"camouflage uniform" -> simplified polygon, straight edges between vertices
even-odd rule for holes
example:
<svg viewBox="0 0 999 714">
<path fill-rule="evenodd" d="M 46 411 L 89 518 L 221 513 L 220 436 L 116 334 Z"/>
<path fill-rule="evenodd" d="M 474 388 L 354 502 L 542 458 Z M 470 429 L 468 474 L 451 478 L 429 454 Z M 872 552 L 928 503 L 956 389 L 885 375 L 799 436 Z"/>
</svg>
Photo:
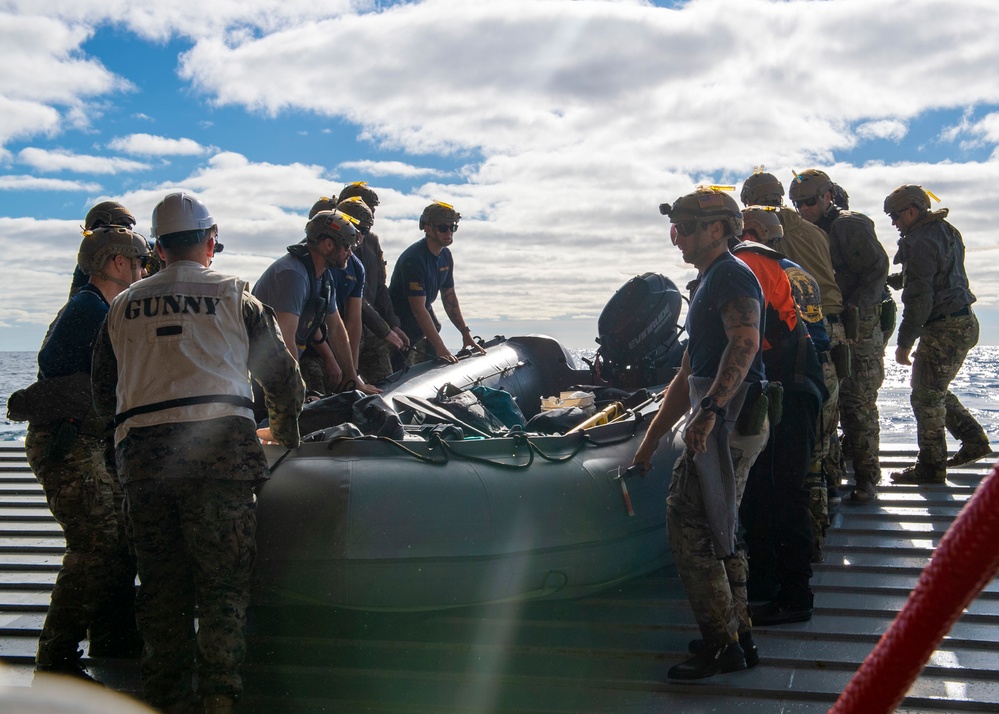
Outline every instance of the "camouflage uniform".
<svg viewBox="0 0 999 714">
<path fill-rule="evenodd" d="M 968 352 L 979 340 L 979 322 L 969 306 L 977 299 L 970 290 L 964 263 L 964 246 L 960 233 L 945 220 L 948 209 L 924 213 L 899 240 L 899 250 L 893 262 L 902 264 L 902 300 L 904 307 L 898 338 L 899 348 L 910 348 L 918 338 L 918 346 L 913 356 L 911 403 L 916 421 L 919 451 L 917 462 L 936 472 L 946 469 L 947 453 L 945 429 L 960 441 L 972 444 L 989 442 L 982 427 L 949 390 L 949 385 L 960 369 Z"/>
<path fill-rule="evenodd" d="M 66 549 L 39 640 L 37 664 L 48 667 L 79 661 L 80 653 L 77 648 L 92 627 L 91 642 L 98 636 L 125 644 L 135 631 L 134 611 L 135 562 L 129 551 L 122 508 L 123 490 L 115 474 L 107 469 L 104 456 L 104 440 L 95 436 L 78 434 L 64 456 L 51 454 L 57 436 L 53 426 L 28 426 L 25 445 L 28 462 L 44 491 L 50 509 L 62 528 L 66 539 Z"/>
<path fill-rule="evenodd" d="M 177 711 L 194 703 L 194 674 L 199 698 L 221 695 L 237 699 L 243 688 L 238 670 L 245 653 L 244 625 L 255 547 L 255 514 L 254 485 L 268 477 L 267 464 L 251 420 L 237 415 L 198 421 L 176 422 L 131 429 L 117 446 L 117 460 L 123 481 L 140 577 L 137 616 L 146 645 L 141 662 L 144 696 L 153 706 Z M 297 366 L 287 351 L 272 311 L 247 293 L 242 294 L 242 316 L 249 340 L 249 371 L 264 388 L 272 433 L 282 443 L 294 447 L 299 439 L 297 418 L 304 398 L 304 386 Z M 117 360 L 106 325 L 99 335 L 94 355 L 95 405 L 103 415 L 116 412 Z"/>
<path fill-rule="evenodd" d="M 688 448 L 675 465 L 670 486 L 667 516 L 668 539 L 677 569 L 705 642 L 734 642 L 740 633 L 749 630 L 751 626 L 747 595 L 748 564 L 745 552 L 740 545 L 732 556 L 721 559 L 715 554 L 714 538 L 711 533 L 693 454 Z M 750 468 L 767 443 L 769 429 L 764 428 L 758 436 L 745 436 L 733 431 L 730 442 L 735 478 L 736 502 L 741 501 Z"/>
<path fill-rule="evenodd" d="M 862 214 L 845 211 L 831 204 L 817 224 L 828 233 L 831 260 L 846 309 L 855 308 L 859 315 L 858 339 L 852 347 L 851 372 L 847 378 L 840 374 L 839 406 L 844 435 L 843 451 L 846 457 L 852 460 L 858 488 L 871 494 L 880 480 L 879 443 L 880 424 L 877 403 L 877 395 L 884 378 L 884 348 L 880 322 L 880 306 L 888 271 L 888 258 L 875 233 L 873 221 Z"/>
</svg>

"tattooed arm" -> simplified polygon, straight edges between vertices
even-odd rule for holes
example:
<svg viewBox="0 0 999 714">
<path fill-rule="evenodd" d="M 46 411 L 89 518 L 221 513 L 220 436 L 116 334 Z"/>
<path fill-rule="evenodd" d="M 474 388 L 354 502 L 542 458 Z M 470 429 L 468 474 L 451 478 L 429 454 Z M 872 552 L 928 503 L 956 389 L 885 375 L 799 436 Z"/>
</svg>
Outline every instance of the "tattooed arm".
<svg viewBox="0 0 999 714">
<path fill-rule="evenodd" d="M 749 297 L 738 297 L 724 304 L 721 309 L 721 316 L 728 343 L 722 355 L 714 381 L 706 396 L 711 397 L 721 407 L 725 406 L 742 384 L 760 347 L 760 320 L 761 310 L 759 301 Z M 713 430 L 716 418 L 715 412 L 698 408 L 684 435 L 686 446 L 697 453 L 705 453 L 707 437 Z"/>
</svg>

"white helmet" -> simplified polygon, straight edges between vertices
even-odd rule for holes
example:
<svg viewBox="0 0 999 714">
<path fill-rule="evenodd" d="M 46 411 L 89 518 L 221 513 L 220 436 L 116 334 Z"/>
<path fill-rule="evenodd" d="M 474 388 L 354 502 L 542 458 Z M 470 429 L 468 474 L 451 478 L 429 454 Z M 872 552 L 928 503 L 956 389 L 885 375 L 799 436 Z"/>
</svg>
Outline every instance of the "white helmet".
<svg viewBox="0 0 999 714">
<path fill-rule="evenodd" d="M 151 236 L 158 239 L 173 233 L 201 230 L 205 230 L 212 227 L 215 223 L 206 206 L 199 200 L 184 192 L 176 192 L 167 195 L 153 210 Z"/>
</svg>

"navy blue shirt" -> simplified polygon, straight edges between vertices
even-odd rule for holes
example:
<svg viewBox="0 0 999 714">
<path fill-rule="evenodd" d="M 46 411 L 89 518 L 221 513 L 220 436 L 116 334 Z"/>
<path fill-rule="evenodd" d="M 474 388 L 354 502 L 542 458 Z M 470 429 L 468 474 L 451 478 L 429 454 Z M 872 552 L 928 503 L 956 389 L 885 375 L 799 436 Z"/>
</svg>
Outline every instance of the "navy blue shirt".
<svg viewBox="0 0 999 714">
<path fill-rule="evenodd" d="M 345 310 L 348 298 L 363 298 L 365 279 L 365 269 L 359 258 L 352 253 L 349 258 L 344 269 L 331 269 L 332 278 L 335 289 L 335 299 L 337 308 L 342 318 L 346 317 Z"/>
<path fill-rule="evenodd" d="M 437 298 L 440 292 L 454 287 L 453 268 L 453 258 L 448 248 L 444 247 L 436 257 L 427 246 L 425 238 L 408 247 L 400 256 L 395 266 L 389 288 L 394 309 L 400 320 L 401 327 L 413 343 L 424 336 L 410 308 L 409 297 L 424 297 L 426 307 L 438 329 L 440 325 L 432 309 L 432 304 Z"/>
<path fill-rule="evenodd" d="M 689 335 L 688 350 L 692 374 L 697 377 L 714 378 L 717 373 L 722 355 L 728 344 L 721 315 L 722 306 L 737 298 L 751 298 L 763 306 L 763 295 L 758 281 L 750 269 L 730 253 L 726 251 L 708 267 L 692 298 L 687 315 L 685 328 Z M 765 379 L 761 353 L 758 349 L 745 379 L 749 384 Z M 763 341 L 763 323 L 761 306 L 760 335 L 760 346 Z"/>
<path fill-rule="evenodd" d="M 49 327 L 38 355 L 39 379 L 62 377 L 80 373 L 90 373 L 91 369 L 93 346 L 99 330 L 105 319 L 109 309 L 109 304 L 100 291 L 90 283 L 85 283 L 80 290 L 60 311 Z"/>
</svg>

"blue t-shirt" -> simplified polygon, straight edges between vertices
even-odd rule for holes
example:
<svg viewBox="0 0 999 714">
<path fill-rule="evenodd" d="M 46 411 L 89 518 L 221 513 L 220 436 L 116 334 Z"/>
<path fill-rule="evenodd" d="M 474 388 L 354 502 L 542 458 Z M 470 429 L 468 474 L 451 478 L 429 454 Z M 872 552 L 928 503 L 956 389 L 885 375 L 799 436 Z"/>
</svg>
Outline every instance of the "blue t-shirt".
<svg viewBox="0 0 999 714">
<path fill-rule="evenodd" d="M 425 304 L 435 324 L 440 330 L 440 324 L 433 311 L 432 304 L 437 298 L 441 291 L 454 287 L 453 268 L 453 258 L 448 248 L 444 247 L 436 257 L 427 246 L 426 240 L 422 239 L 408 247 L 400 256 L 395 266 L 389 288 L 394 309 L 400 320 L 401 327 L 413 343 L 423 336 L 410 307 L 409 297 L 425 297 Z"/>
<path fill-rule="evenodd" d="M 330 269 L 334 285 L 336 306 L 342 317 L 345 317 L 345 308 L 349 298 L 363 298 L 365 278 L 365 269 L 357 255 L 351 254 L 344 269 Z"/>
<path fill-rule="evenodd" d="M 300 352 L 310 341 L 310 328 L 314 330 L 324 319 L 326 315 L 337 311 L 330 273 L 326 271 L 318 278 L 311 274 L 302 259 L 288 252 L 279 258 L 266 269 L 252 289 L 252 294 L 275 311 L 298 315 L 299 320 L 295 338 Z"/>
<path fill-rule="evenodd" d="M 38 355 L 39 379 L 61 377 L 79 373 L 90 373 L 94 341 L 109 311 L 109 303 L 98 289 L 88 282 L 80 290 L 61 310 L 49 327 Z"/>
<path fill-rule="evenodd" d="M 728 344 L 721 315 L 721 307 L 733 299 L 749 297 L 763 305 L 763 295 L 758 281 L 750 269 L 730 253 L 726 251 L 709 266 L 692 298 L 686 319 L 686 330 L 689 335 L 688 350 L 692 374 L 697 377 L 714 378 L 717 373 L 722 355 Z M 745 379 L 749 384 L 765 379 L 760 349 L 758 349 Z M 761 307 L 760 332 L 760 346 L 763 341 L 763 320 Z"/>
</svg>

